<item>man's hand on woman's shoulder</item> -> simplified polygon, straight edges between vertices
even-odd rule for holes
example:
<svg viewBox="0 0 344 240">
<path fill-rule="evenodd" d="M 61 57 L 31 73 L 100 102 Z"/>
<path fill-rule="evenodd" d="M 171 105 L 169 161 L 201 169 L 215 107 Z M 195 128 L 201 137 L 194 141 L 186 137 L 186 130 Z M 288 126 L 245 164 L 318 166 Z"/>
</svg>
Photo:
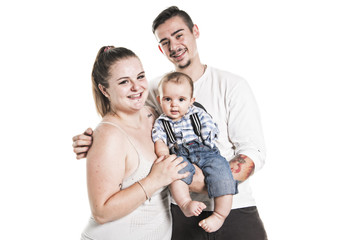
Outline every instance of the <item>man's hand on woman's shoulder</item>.
<svg viewBox="0 0 344 240">
<path fill-rule="evenodd" d="M 73 142 L 72 147 L 73 145 L 73 150 L 76 155 L 76 159 L 79 159 L 86 158 L 87 154 L 88 151 L 92 144 L 92 137 L 93 131 L 91 128 L 87 128 L 84 133 L 80 134 L 77 135 L 72 138 Z"/>
</svg>

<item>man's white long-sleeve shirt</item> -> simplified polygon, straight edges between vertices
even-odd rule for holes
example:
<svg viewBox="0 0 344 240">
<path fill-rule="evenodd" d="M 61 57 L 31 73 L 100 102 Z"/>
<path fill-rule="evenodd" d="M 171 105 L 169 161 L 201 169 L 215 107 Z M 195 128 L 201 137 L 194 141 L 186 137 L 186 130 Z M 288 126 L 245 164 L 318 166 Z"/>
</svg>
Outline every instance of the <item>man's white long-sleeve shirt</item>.
<svg viewBox="0 0 344 240">
<path fill-rule="evenodd" d="M 205 72 L 201 78 L 194 82 L 194 96 L 197 102 L 201 104 L 212 117 L 217 124 L 219 129 L 219 135 L 216 143 L 222 155 L 229 161 L 239 154 L 243 154 L 252 159 L 255 165 L 255 172 L 261 169 L 265 162 L 265 146 L 258 107 L 252 92 L 247 82 L 242 78 L 228 72 L 216 69 L 208 66 Z M 249 179 L 239 184 L 239 193 L 234 196 L 232 209 L 255 206 L 255 202 L 251 192 Z M 161 78 L 157 78 L 150 82 L 150 93 L 146 103 L 156 109 L 160 115 L 162 111 L 155 97 L 158 95 L 157 86 Z M 207 206 L 207 210 L 213 210 L 213 201 L 203 194 L 198 194 L 192 193 L 191 196 L 193 200 L 203 201 Z"/>
</svg>

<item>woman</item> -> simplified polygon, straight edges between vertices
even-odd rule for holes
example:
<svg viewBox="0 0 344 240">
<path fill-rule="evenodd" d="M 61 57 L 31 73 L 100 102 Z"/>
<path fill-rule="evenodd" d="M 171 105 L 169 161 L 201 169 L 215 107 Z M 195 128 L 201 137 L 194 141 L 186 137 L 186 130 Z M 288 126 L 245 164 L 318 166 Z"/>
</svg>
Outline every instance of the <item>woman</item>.
<svg viewBox="0 0 344 240">
<path fill-rule="evenodd" d="M 144 106 L 148 93 L 148 85 L 142 65 L 138 57 L 131 51 L 125 48 L 117 48 L 111 47 L 102 47 L 99 51 L 93 67 L 92 75 L 93 93 L 98 113 L 103 117 L 100 123 L 93 133 L 93 143 L 87 155 L 87 183 L 92 216 L 82 235 L 82 239 L 155 239 L 159 240 L 171 238 L 171 221 L 169 195 L 167 185 L 176 180 L 186 177 L 189 173 L 177 174 L 186 164 L 180 164 L 183 159 L 172 156 L 165 159 L 160 158 L 156 160 L 156 156 L 154 152 L 154 145 L 151 138 L 151 130 L 155 119 L 150 109 Z"/>
</svg>

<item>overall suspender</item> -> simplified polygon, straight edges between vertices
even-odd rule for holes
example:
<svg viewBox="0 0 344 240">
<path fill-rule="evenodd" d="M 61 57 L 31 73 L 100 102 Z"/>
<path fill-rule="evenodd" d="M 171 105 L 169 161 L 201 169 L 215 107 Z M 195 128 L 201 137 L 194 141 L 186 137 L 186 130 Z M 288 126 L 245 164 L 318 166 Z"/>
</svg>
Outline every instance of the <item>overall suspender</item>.
<svg viewBox="0 0 344 240">
<path fill-rule="evenodd" d="M 203 139 L 201 133 L 201 123 L 200 121 L 197 113 L 193 113 L 195 114 L 190 115 L 190 118 L 193 129 L 196 135 L 200 137 L 202 140 L 203 142 Z"/>
<path fill-rule="evenodd" d="M 177 141 L 174 133 L 170 124 L 167 120 L 163 119 L 162 120 L 162 121 L 165 131 L 167 135 L 167 140 L 171 143 L 177 148 Z"/>
<path fill-rule="evenodd" d="M 169 121 L 162 119 L 162 121 L 165 131 L 167 135 L 168 141 L 174 145 L 174 147 L 177 147 L 177 142 L 176 138 Z M 193 129 L 196 135 L 202 139 L 202 142 L 204 142 L 204 140 L 201 134 L 201 123 L 200 121 L 197 113 L 194 113 L 190 115 L 190 118 Z"/>
</svg>

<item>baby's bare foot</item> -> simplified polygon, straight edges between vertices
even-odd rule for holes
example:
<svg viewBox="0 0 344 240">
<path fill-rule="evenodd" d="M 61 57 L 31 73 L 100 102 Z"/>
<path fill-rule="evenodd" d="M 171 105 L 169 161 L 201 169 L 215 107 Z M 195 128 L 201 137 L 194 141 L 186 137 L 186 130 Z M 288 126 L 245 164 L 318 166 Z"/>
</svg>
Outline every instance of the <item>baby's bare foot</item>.
<svg viewBox="0 0 344 240">
<path fill-rule="evenodd" d="M 206 208 L 206 206 L 203 202 L 193 201 L 187 201 L 182 207 L 181 205 L 181 209 L 186 217 L 197 216 Z"/>
<path fill-rule="evenodd" d="M 225 219 L 224 217 L 219 214 L 215 212 L 212 215 L 205 219 L 199 222 L 199 226 L 203 228 L 205 231 L 209 233 L 217 231 L 223 224 Z"/>
</svg>

